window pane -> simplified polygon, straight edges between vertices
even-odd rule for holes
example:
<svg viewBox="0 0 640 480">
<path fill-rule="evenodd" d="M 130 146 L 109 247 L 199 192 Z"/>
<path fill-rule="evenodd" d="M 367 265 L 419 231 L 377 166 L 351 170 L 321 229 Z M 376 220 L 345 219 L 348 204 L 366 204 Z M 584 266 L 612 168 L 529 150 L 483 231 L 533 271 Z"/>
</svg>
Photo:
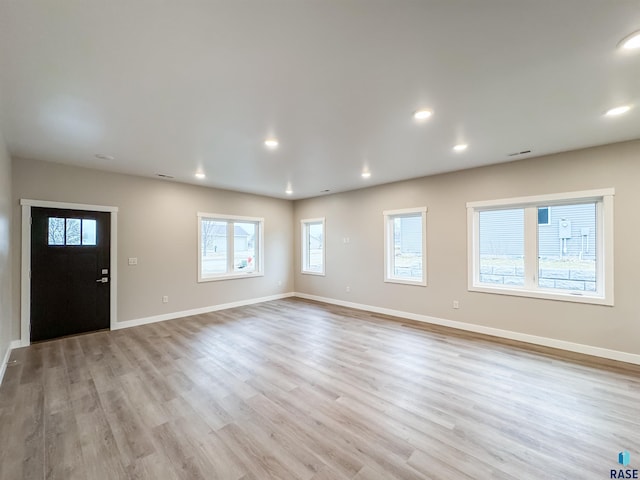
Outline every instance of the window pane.
<svg viewBox="0 0 640 480">
<path fill-rule="evenodd" d="M 499 284 L 513 286 L 524 286 L 524 209 L 510 209 L 506 210 L 479 211 L 479 263 L 480 270 L 479 277 L 480 283 Z"/>
<path fill-rule="evenodd" d="M 306 246 L 307 252 L 305 270 L 312 272 L 323 272 L 323 247 L 324 243 L 323 234 L 323 224 L 319 222 L 317 223 L 311 223 L 307 224 Z"/>
<path fill-rule="evenodd" d="M 538 210 L 538 224 L 541 225 L 548 225 L 549 223 L 549 207 L 539 207 Z"/>
<path fill-rule="evenodd" d="M 82 245 L 96 245 L 96 220 L 90 219 L 82 219 Z"/>
<path fill-rule="evenodd" d="M 248 273 L 255 272 L 255 263 L 256 265 L 255 250 L 256 234 L 258 230 L 255 223 L 251 222 L 240 223 L 242 222 L 234 222 L 234 271 L 239 272 L 246 272 Z"/>
<path fill-rule="evenodd" d="M 66 218 L 66 245 L 81 245 L 81 219 Z"/>
<path fill-rule="evenodd" d="M 48 218 L 48 245 L 63 245 L 65 244 L 64 240 L 65 220 L 62 218 Z"/>
<path fill-rule="evenodd" d="M 551 224 L 545 228 L 538 228 L 538 284 L 540 288 L 592 292 L 597 291 L 596 277 L 596 220 L 597 216 L 595 203 L 565 205 L 549 207 L 552 220 Z"/>
<path fill-rule="evenodd" d="M 392 276 L 400 279 L 404 278 L 408 280 L 423 280 L 423 267 L 422 263 L 423 257 L 422 247 L 423 243 L 422 236 L 422 215 L 416 216 L 399 216 L 393 218 L 393 246 L 392 259 Z"/>
<path fill-rule="evenodd" d="M 202 260 L 201 269 L 203 277 L 226 273 L 227 269 L 227 222 L 201 219 L 201 236 Z"/>
</svg>

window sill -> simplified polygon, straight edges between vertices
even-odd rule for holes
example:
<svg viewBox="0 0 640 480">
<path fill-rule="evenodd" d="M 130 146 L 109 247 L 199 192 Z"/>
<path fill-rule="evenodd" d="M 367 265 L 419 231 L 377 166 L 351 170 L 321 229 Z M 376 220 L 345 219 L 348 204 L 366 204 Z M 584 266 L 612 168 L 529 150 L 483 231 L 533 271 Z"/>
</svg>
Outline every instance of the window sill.
<svg viewBox="0 0 640 480">
<path fill-rule="evenodd" d="M 420 280 L 411 280 L 396 278 L 385 278 L 384 281 L 386 283 L 392 283 L 409 285 L 426 287 L 427 285 L 426 281 Z"/>
<path fill-rule="evenodd" d="M 240 279 L 244 278 L 261 277 L 265 274 L 261 272 L 257 272 L 255 273 L 238 273 L 221 275 L 208 277 L 201 277 L 198 279 L 198 283 L 226 280 Z"/>
<path fill-rule="evenodd" d="M 325 272 L 317 272 L 301 270 L 301 274 L 307 275 L 322 276 L 324 277 L 325 276 Z"/>
<path fill-rule="evenodd" d="M 528 290 L 521 288 L 498 288 L 487 285 L 474 285 L 468 287 L 468 291 L 475 292 L 525 297 L 550 300 L 571 302 L 610 306 L 614 306 L 613 298 L 608 298 L 601 296 L 564 292 L 553 292 L 542 290 Z"/>
</svg>

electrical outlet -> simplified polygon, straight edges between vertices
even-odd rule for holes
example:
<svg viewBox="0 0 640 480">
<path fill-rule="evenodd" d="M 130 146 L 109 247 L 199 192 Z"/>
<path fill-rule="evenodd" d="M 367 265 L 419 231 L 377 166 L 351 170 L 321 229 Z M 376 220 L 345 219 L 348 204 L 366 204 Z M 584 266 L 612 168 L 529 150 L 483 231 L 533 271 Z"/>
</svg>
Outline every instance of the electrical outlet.
<svg viewBox="0 0 640 480">
<path fill-rule="evenodd" d="M 162 297 L 162 303 L 168 303 L 169 301 L 169 297 L 165 295 L 165 296 Z"/>
<path fill-rule="evenodd" d="M 351 288 L 350 286 L 346 286 L 346 292 L 349 293 L 350 293 L 351 289 Z"/>
<path fill-rule="evenodd" d="M 453 309 L 459 309 L 459 302 L 458 300 L 454 300 L 453 303 Z"/>
<path fill-rule="evenodd" d="M 133 266 L 133 265 L 137 265 L 138 261 L 137 257 L 132 257 L 128 258 L 128 265 Z"/>
</svg>

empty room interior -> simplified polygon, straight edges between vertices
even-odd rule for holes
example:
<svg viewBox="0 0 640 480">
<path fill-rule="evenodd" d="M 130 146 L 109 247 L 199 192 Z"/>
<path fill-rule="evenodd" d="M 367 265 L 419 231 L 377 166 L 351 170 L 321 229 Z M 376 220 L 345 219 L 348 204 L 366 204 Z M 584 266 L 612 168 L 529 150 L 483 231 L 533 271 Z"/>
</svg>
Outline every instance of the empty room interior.
<svg viewBox="0 0 640 480">
<path fill-rule="evenodd" d="M 640 309 L 635 301 L 640 283 L 640 0 L 447 0 L 273 0 L 151 1 L 0 0 L 0 479 L 300 479 L 304 480 L 427 479 L 579 479 L 637 478 L 640 465 Z"/>
</svg>

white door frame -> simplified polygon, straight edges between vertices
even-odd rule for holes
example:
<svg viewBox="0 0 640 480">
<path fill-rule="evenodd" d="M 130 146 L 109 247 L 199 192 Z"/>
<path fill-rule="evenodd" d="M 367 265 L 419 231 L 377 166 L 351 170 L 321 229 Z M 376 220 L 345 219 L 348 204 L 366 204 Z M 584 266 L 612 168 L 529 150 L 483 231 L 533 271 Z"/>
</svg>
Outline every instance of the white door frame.
<svg viewBox="0 0 640 480">
<path fill-rule="evenodd" d="M 117 217 L 118 207 L 80 204 L 26 199 L 21 199 L 19 203 L 22 207 L 21 262 L 21 331 L 20 346 L 22 347 L 30 345 L 31 309 L 30 311 L 31 294 L 31 207 L 37 207 L 92 211 L 111 212 L 110 253 L 110 269 L 111 273 L 110 286 L 110 329 L 114 329 L 117 319 Z"/>
</svg>

